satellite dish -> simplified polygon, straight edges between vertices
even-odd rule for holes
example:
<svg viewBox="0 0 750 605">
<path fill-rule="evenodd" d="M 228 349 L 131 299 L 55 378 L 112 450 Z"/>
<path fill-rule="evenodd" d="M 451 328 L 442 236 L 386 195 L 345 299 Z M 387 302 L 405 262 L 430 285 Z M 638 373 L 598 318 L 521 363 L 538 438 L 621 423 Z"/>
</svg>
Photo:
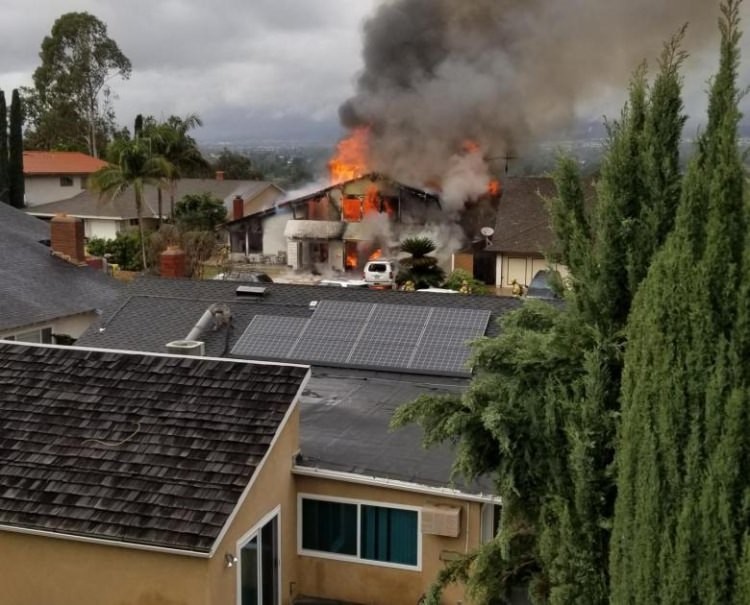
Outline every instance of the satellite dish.
<svg viewBox="0 0 750 605">
<path fill-rule="evenodd" d="M 495 232 L 493 228 L 489 227 L 482 227 L 480 231 L 481 234 L 486 237 L 491 237 L 494 233 Z"/>
</svg>

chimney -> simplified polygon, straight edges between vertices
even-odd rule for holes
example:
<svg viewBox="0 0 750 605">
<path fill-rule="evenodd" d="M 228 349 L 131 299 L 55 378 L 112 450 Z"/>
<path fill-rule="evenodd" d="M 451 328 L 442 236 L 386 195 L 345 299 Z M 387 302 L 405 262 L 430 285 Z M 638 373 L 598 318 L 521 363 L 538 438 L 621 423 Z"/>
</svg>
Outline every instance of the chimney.
<svg viewBox="0 0 750 605">
<path fill-rule="evenodd" d="M 50 223 L 50 230 L 51 248 L 53 252 L 67 259 L 76 264 L 84 264 L 86 260 L 84 249 L 84 225 L 81 219 L 69 216 L 65 214 L 57 214 L 52 219 Z"/>
<path fill-rule="evenodd" d="M 233 207 L 232 220 L 237 220 L 243 218 L 244 214 L 244 200 L 240 195 L 236 195 L 233 200 Z"/>
<path fill-rule="evenodd" d="M 215 180 L 219 181 L 223 181 L 224 179 L 225 172 L 223 171 L 216 171 L 215 174 Z"/>
<path fill-rule="evenodd" d="M 186 255 L 185 251 L 176 246 L 168 246 L 166 250 L 160 255 L 160 274 L 162 278 L 185 278 Z"/>
</svg>

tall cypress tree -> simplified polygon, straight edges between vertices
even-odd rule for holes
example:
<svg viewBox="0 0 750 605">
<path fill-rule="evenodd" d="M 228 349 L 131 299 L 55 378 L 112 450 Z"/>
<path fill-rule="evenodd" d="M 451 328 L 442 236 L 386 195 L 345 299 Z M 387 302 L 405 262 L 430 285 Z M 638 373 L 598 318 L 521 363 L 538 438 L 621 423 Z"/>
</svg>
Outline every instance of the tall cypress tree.
<svg viewBox="0 0 750 605">
<path fill-rule="evenodd" d="M 23 169 L 23 116 L 20 98 L 18 90 L 13 89 L 10 114 L 9 157 L 8 168 L 9 190 L 9 200 L 11 205 L 17 208 L 23 208 L 25 201 L 25 187 Z"/>
<path fill-rule="evenodd" d="M 7 108 L 4 91 L 0 90 L 0 203 L 4 203 L 8 204 L 10 200 L 9 187 L 9 167 L 8 130 L 8 123 Z"/>
<path fill-rule="evenodd" d="M 636 297 L 628 328 L 629 344 L 625 358 L 622 396 L 623 414 L 617 454 L 617 499 L 611 548 L 613 603 L 738 603 L 748 595 L 748 529 L 750 505 L 748 420 L 750 365 L 748 342 L 750 325 L 750 239 L 745 235 L 748 222 L 745 177 L 738 145 L 739 0 L 727 0 L 722 7 L 720 67 L 711 87 L 708 123 L 684 179 L 675 229 L 654 261 Z"/>
<path fill-rule="evenodd" d="M 684 123 L 679 70 L 684 56 L 680 49 L 682 30 L 666 45 L 653 86 L 647 86 L 645 67 L 638 69 L 632 79 L 629 100 L 619 119 L 609 124 L 609 137 L 593 212 L 588 208 L 575 161 L 563 157 L 555 175 L 559 198 L 550 201 L 554 229 L 558 239 L 557 259 L 569 267 L 571 286 L 564 309 L 535 306 L 532 302 L 505 317 L 500 337 L 480 344 L 475 364 L 476 376 L 464 398 L 424 398 L 397 411 L 395 424 L 416 420 L 424 426 L 427 442 L 451 440 L 459 444 L 458 468 L 465 473 L 494 472 L 503 502 L 503 523 L 498 537 L 466 565 L 442 576 L 441 580 L 467 577 L 476 603 L 493 603 L 512 586 L 527 583 L 536 603 L 602 605 L 609 602 L 609 529 L 614 512 L 615 488 L 611 471 L 615 450 L 625 326 L 634 297 L 652 253 L 660 247 L 673 224 L 675 197 L 680 191 L 679 144 Z M 434 591 L 427 603 L 439 602 Z M 647 239 L 650 247 L 641 249 Z"/>
</svg>

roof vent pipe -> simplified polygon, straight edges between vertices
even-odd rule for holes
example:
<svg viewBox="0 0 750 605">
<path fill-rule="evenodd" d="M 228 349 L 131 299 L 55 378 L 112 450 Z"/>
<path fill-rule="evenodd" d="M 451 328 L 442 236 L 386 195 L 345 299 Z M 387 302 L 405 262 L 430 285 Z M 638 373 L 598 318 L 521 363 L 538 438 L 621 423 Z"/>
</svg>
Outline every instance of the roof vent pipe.
<svg viewBox="0 0 750 605">
<path fill-rule="evenodd" d="M 206 310 L 192 329 L 185 338 L 186 341 L 194 341 L 198 339 L 205 329 L 212 325 L 214 330 L 223 325 L 228 324 L 231 317 L 230 309 L 226 304 L 214 303 Z"/>
</svg>

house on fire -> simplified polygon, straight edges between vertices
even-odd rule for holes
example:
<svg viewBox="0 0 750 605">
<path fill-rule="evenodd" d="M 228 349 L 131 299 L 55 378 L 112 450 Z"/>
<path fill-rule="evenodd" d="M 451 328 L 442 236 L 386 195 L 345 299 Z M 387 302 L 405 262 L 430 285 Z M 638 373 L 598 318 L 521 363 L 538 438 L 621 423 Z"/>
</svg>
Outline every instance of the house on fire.
<svg viewBox="0 0 750 605">
<path fill-rule="evenodd" d="M 126 545 L 129 561 L 143 560 L 142 574 L 151 579 L 171 561 L 184 565 L 205 566 L 218 590 L 209 595 L 164 582 L 163 602 L 188 605 L 269 603 L 286 605 L 323 602 L 370 603 L 417 603 L 446 564 L 492 537 L 497 528 L 499 503 L 487 478 L 471 484 L 450 477 L 454 454 L 448 446 L 426 450 L 420 446 L 421 430 L 417 425 L 391 432 L 388 424 L 395 408 L 422 395 L 463 392 L 470 377 L 468 339 L 498 333 L 497 317 L 521 304 L 513 298 L 352 289 L 280 284 L 249 285 L 215 280 L 199 281 L 142 277 L 129 284 L 125 293 L 78 342 L 87 347 L 163 353 L 170 347 L 217 358 L 197 357 L 183 364 L 224 363 L 228 377 L 234 377 L 233 363 L 310 364 L 312 374 L 299 395 L 299 431 L 296 444 L 281 440 L 268 455 L 276 481 L 249 490 L 245 504 L 253 510 L 211 546 L 212 559 L 161 556 Z M 191 397 L 174 417 L 169 439 L 182 440 L 194 407 L 204 408 L 199 397 Z M 147 452 L 143 440 L 106 450 L 115 470 L 124 461 Z M 445 595 L 446 602 L 467 602 L 462 586 L 451 586 Z M 252 406 L 270 396 L 265 389 L 257 395 L 234 384 Z M 102 544 L 100 552 L 116 557 L 112 544 Z M 139 511 L 141 523 L 151 523 L 147 507 Z M 94 504 L 80 498 L 81 516 Z M 175 535 L 193 526 L 174 522 Z M 195 374 L 193 384 L 203 386 L 203 375 Z M 102 605 L 132 601 L 99 599 Z M 156 499 L 162 490 L 145 486 L 140 494 L 152 489 Z M 131 589 L 139 584 L 138 574 L 132 573 Z M 166 374 L 174 361 L 164 357 Z M 163 391 L 151 388 L 154 400 Z M 122 442 L 126 435 L 104 441 Z"/>
<path fill-rule="evenodd" d="M 230 235 L 231 253 L 243 255 L 256 254 L 277 258 L 283 257 L 287 265 L 294 269 L 325 269 L 337 271 L 356 270 L 378 249 L 385 255 L 398 245 L 398 234 L 402 226 L 423 224 L 433 218 L 440 221 L 440 204 L 438 195 L 402 184 L 377 174 L 370 174 L 334 185 L 278 204 L 274 207 L 229 222 L 226 227 Z"/>
</svg>

